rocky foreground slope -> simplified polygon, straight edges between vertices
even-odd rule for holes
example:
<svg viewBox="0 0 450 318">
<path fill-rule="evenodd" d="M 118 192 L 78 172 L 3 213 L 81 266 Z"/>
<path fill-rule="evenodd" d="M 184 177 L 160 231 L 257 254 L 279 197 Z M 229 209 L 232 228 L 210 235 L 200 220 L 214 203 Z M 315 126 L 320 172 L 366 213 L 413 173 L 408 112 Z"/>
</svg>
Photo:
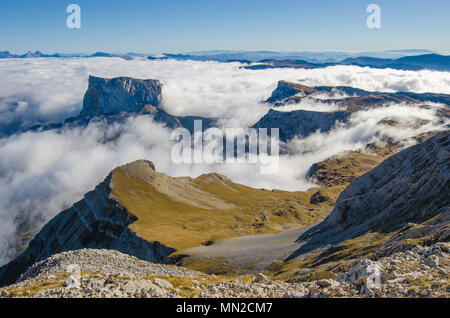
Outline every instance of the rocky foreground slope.
<svg viewBox="0 0 450 318">
<path fill-rule="evenodd" d="M 316 298 L 333 297 L 448 297 L 450 293 L 448 274 L 450 267 L 449 244 L 438 243 L 429 248 L 416 248 L 405 253 L 400 252 L 376 261 L 366 259 L 354 262 L 349 271 L 338 274 L 335 279 L 321 279 L 309 282 L 294 282 L 290 283 L 272 280 L 263 275 L 233 277 L 210 275 L 171 265 L 159 265 L 147 262 L 116 251 L 87 249 L 57 254 L 33 265 L 22 275 L 18 283 L 4 288 L 0 292 L 0 297 L 73 298 L 83 297 L 92 298 L 110 298 L 199 297 L 206 298 L 229 297 L 233 298 L 252 297 Z"/>
</svg>

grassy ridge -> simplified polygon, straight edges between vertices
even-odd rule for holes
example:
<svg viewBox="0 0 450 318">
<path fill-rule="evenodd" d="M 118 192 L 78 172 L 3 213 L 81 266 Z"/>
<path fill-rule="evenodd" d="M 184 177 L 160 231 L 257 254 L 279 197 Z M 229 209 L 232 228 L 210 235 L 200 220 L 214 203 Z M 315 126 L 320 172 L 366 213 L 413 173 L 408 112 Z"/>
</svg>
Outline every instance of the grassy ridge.
<svg viewBox="0 0 450 318">
<path fill-rule="evenodd" d="M 314 191 L 302 192 L 292 192 L 255 189 L 234 183 L 228 179 L 216 174 L 203 175 L 193 180 L 189 186 L 193 186 L 214 197 L 231 204 L 231 208 L 225 209 L 207 209 L 176 200 L 159 191 L 157 186 L 126 174 L 119 168 L 113 171 L 113 186 L 112 195 L 133 215 L 137 217 L 137 221 L 130 226 L 131 230 L 135 232 L 144 239 L 150 241 L 157 241 L 178 251 L 203 244 L 208 244 L 221 239 L 263 233 L 277 233 L 287 226 L 292 225 L 305 225 L 316 221 L 324 211 L 331 209 L 330 202 L 317 205 L 313 205 L 309 203 L 310 198 Z"/>
</svg>

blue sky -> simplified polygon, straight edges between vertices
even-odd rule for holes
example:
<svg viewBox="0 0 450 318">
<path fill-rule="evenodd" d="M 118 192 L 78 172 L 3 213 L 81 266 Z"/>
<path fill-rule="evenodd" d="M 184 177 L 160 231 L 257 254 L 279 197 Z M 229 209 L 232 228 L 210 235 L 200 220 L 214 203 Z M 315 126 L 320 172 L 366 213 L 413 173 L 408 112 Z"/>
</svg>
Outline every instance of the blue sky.
<svg viewBox="0 0 450 318">
<path fill-rule="evenodd" d="M 446 0 L 349 0 L 341 1 L 317 0 L 126 0 L 0 0 L 0 49 L 20 53 L 30 50 L 40 50 L 45 52 L 86 53 L 101 51 L 124 53 L 132 51 L 145 53 L 182 52 L 215 49 L 246 50 L 311 51 L 368 51 L 394 49 L 429 49 L 450 54 L 450 1 Z M 82 28 L 77 30 L 66 28 L 66 7 L 71 3 L 77 3 L 82 9 Z M 366 25 L 366 6 L 371 3 L 380 4 L 382 23 L 381 29 L 368 29 Z"/>
</svg>

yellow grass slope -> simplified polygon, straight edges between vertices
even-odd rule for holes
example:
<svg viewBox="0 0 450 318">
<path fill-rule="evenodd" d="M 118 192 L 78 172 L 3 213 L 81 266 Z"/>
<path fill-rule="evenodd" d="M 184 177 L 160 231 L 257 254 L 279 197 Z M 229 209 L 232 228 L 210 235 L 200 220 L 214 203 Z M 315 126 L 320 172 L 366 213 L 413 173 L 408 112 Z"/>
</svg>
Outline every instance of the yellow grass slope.
<svg viewBox="0 0 450 318">
<path fill-rule="evenodd" d="M 147 161 L 138 161 L 118 168 L 113 171 L 111 184 L 112 196 L 132 214 L 137 217 L 137 221 L 130 225 L 130 229 L 144 239 L 152 242 L 157 241 L 178 251 L 227 238 L 261 233 L 276 233 L 290 226 L 309 224 L 325 216 L 323 212 L 329 211 L 333 202 L 326 202 L 314 205 L 309 203 L 311 195 L 318 189 L 305 192 L 292 192 L 255 189 L 234 183 L 226 177 L 216 174 L 203 175 L 195 179 L 189 178 L 172 178 L 155 171 L 153 165 Z"/>
</svg>

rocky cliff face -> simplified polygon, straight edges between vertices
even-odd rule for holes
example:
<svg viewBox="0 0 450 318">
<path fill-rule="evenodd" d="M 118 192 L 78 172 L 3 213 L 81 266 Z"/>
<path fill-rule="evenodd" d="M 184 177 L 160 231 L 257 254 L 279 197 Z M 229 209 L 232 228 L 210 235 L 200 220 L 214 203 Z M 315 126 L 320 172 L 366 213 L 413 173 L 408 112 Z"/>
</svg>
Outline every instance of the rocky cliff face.
<svg viewBox="0 0 450 318">
<path fill-rule="evenodd" d="M 253 126 L 253 128 L 266 128 L 270 131 L 271 128 L 280 128 L 280 140 L 285 142 L 295 137 L 306 137 L 317 131 L 326 132 L 330 131 L 339 122 L 346 122 L 351 114 L 347 112 L 319 112 L 300 110 L 288 112 L 282 112 L 271 109 L 268 113 Z"/>
<path fill-rule="evenodd" d="M 90 76 L 88 89 L 85 94 L 83 102 L 83 108 L 79 116 L 65 119 L 64 123 L 59 123 L 33 126 L 28 130 L 46 130 L 61 129 L 65 127 L 84 126 L 95 120 L 105 120 L 108 124 L 116 122 L 122 122 L 131 115 L 145 115 L 150 116 L 157 122 L 163 123 L 167 127 L 172 129 L 180 127 L 184 127 L 192 133 L 194 130 L 194 120 L 202 120 L 204 130 L 215 125 L 216 119 L 196 116 L 175 116 L 166 112 L 161 108 L 162 96 L 162 85 L 159 80 L 155 80 L 149 79 L 145 80 L 122 77 L 109 79 Z"/>
<path fill-rule="evenodd" d="M 160 108 L 162 100 L 162 84 L 157 80 L 143 80 L 124 77 L 109 79 L 101 78 L 90 76 L 88 89 L 85 94 L 82 111 L 78 117 L 66 120 L 66 123 L 84 124 L 88 123 L 91 119 L 98 117 L 105 118 L 111 122 L 123 120 L 128 114 L 152 116 L 155 121 L 163 123 L 170 129 L 181 127 L 187 128 L 190 132 L 194 132 L 194 120 L 201 120 L 203 124 L 203 129 L 213 126 L 215 122 L 214 119 L 195 116 L 175 116 L 168 113 Z"/>
<path fill-rule="evenodd" d="M 439 134 L 423 143 L 405 150 L 389 158 L 377 167 L 365 175 L 355 180 L 339 197 L 335 208 L 325 223 L 325 227 L 336 227 L 341 230 L 356 226 L 361 231 L 372 229 L 388 230 L 393 229 L 409 221 L 422 222 L 444 211 L 450 203 L 450 199 L 448 191 L 450 187 L 450 131 Z"/>
<path fill-rule="evenodd" d="M 108 79 L 89 76 L 89 86 L 84 98 L 83 105 L 83 109 L 79 116 L 82 118 L 90 118 L 102 115 L 112 115 L 124 112 L 134 113 L 138 113 L 144 109 L 144 107 L 148 105 L 156 107 L 160 105 L 162 98 L 161 92 L 162 86 L 158 80 L 142 80 L 123 77 Z"/>
<path fill-rule="evenodd" d="M 34 263 L 57 253 L 85 248 L 98 248 L 111 249 L 139 257 L 141 259 L 153 262 L 166 262 L 167 258 L 174 250 L 156 242 L 149 242 L 142 239 L 129 229 L 129 225 L 135 222 L 137 218 L 129 213 L 116 199 L 111 193 L 113 187 L 111 174 L 92 191 L 86 194 L 82 200 L 74 204 L 71 208 L 60 213 L 45 226 L 29 244 L 28 249 L 14 260 L 0 269 L 0 286 L 15 282 L 21 273 Z"/>
<path fill-rule="evenodd" d="M 308 250 L 331 243 L 333 244 L 370 232 L 389 233 L 400 229 L 409 223 L 422 223 L 437 217 L 434 221 L 418 230 L 411 232 L 402 238 L 418 238 L 418 234 L 440 233 L 433 238 L 442 241 L 448 240 L 448 215 L 450 200 L 448 190 L 450 186 L 450 130 L 438 134 L 422 143 L 404 150 L 394 155 L 366 174 L 354 180 L 346 190 L 342 192 L 338 199 L 335 207 L 327 219 L 300 238 L 305 244 L 295 255 Z M 438 224 L 434 224 L 436 220 L 442 220 Z M 410 224 L 407 229 L 411 228 Z"/>
</svg>

